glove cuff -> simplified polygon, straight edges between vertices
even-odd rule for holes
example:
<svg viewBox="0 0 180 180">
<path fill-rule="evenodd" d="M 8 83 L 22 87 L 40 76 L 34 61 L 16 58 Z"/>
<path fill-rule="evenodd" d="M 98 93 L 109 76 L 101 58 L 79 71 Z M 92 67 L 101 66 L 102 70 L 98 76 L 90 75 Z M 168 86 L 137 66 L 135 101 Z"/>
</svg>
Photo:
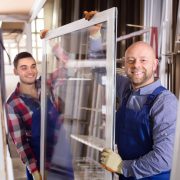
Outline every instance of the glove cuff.
<svg viewBox="0 0 180 180">
<path fill-rule="evenodd" d="M 122 174 L 123 174 L 122 168 L 123 164 L 122 162 L 124 161 L 121 161 L 118 166 L 118 170 L 117 173 Z"/>
</svg>

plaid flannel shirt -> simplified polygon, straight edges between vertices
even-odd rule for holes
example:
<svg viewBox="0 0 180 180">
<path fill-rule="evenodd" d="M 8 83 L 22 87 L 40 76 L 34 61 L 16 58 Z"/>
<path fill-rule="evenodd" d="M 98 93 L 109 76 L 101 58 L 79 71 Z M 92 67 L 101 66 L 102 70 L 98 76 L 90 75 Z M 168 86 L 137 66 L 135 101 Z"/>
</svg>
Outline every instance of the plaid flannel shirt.
<svg viewBox="0 0 180 180">
<path fill-rule="evenodd" d="M 6 115 L 7 113 L 8 126 L 9 132 L 11 136 L 19 154 L 21 159 L 23 162 L 27 167 L 31 173 L 37 170 L 38 169 L 33 151 L 29 144 L 28 140 L 31 136 L 32 115 L 33 113 L 32 109 L 23 101 L 22 97 L 30 98 L 29 99 L 30 101 L 34 101 L 40 105 L 40 101 L 39 100 L 27 95 L 20 93 L 19 86 L 20 88 L 20 84 L 18 83 L 16 88 L 9 98 L 6 103 Z M 39 98 L 40 96 L 40 80 L 39 78 L 36 82 L 36 86 L 38 90 Z"/>
</svg>

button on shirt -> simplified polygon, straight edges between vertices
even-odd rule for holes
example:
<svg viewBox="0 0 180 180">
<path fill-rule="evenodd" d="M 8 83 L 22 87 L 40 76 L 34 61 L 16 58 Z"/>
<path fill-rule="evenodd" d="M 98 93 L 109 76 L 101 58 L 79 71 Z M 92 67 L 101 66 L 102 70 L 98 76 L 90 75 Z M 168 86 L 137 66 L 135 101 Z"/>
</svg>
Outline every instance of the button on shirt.
<svg viewBox="0 0 180 180">
<path fill-rule="evenodd" d="M 173 148 L 175 132 L 176 117 L 177 109 L 177 100 L 175 96 L 169 91 L 165 90 L 156 98 L 150 110 L 149 116 L 153 119 L 153 150 L 147 154 L 137 159 L 131 160 L 124 160 L 123 163 L 123 169 L 122 167 L 123 175 L 126 177 L 132 176 L 137 178 L 137 179 L 145 177 L 154 175 L 162 172 L 169 171 L 171 168 L 172 162 Z M 126 106 L 131 109 L 136 110 L 140 110 L 146 101 L 148 95 L 152 93 L 157 87 L 161 86 L 160 80 L 158 80 L 153 83 L 137 90 L 132 90 L 127 102 Z M 122 77 L 120 81 L 117 82 L 117 87 L 125 89 L 125 87 L 121 87 L 120 84 L 124 84 L 123 79 Z M 117 95 L 123 97 L 122 93 L 124 93 L 121 89 L 117 89 Z M 126 89 L 128 89 L 127 84 L 126 85 Z"/>
</svg>

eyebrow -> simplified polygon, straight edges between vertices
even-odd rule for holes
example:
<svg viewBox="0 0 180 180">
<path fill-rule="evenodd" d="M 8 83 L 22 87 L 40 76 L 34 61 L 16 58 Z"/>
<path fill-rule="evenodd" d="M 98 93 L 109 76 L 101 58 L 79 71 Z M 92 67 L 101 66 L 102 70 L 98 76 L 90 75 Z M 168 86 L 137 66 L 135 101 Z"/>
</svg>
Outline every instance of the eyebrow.
<svg viewBox="0 0 180 180">
<path fill-rule="evenodd" d="M 138 59 L 136 57 L 130 56 L 125 58 L 127 58 L 127 59 L 131 58 L 134 59 Z M 148 57 L 144 56 L 139 57 L 141 60 L 143 58 L 148 59 Z"/>
<path fill-rule="evenodd" d="M 22 65 L 19 67 L 26 67 L 28 65 Z M 32 66 L 36 66 L 36 63 L 32 64 L 30 65 Z"/>
</svg>

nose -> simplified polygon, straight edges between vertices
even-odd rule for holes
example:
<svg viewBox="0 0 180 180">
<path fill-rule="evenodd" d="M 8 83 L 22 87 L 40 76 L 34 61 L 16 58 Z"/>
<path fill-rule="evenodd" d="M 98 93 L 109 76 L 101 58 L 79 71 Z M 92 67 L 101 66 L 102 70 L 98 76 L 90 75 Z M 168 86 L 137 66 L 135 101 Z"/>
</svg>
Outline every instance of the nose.
<svg viewBox="0 0 180 180">
<path fill-rule="evenodd" d="M 134 67 L 137 68 L 141 66 L 141 62 L 137 59 L 136 59 L 133 64 Z"/>
<path fill-rule="evenodd" d="M 34 72 L 32 68 L 28 68 L 28 73 L 31 74 Z"/>
</svg>

